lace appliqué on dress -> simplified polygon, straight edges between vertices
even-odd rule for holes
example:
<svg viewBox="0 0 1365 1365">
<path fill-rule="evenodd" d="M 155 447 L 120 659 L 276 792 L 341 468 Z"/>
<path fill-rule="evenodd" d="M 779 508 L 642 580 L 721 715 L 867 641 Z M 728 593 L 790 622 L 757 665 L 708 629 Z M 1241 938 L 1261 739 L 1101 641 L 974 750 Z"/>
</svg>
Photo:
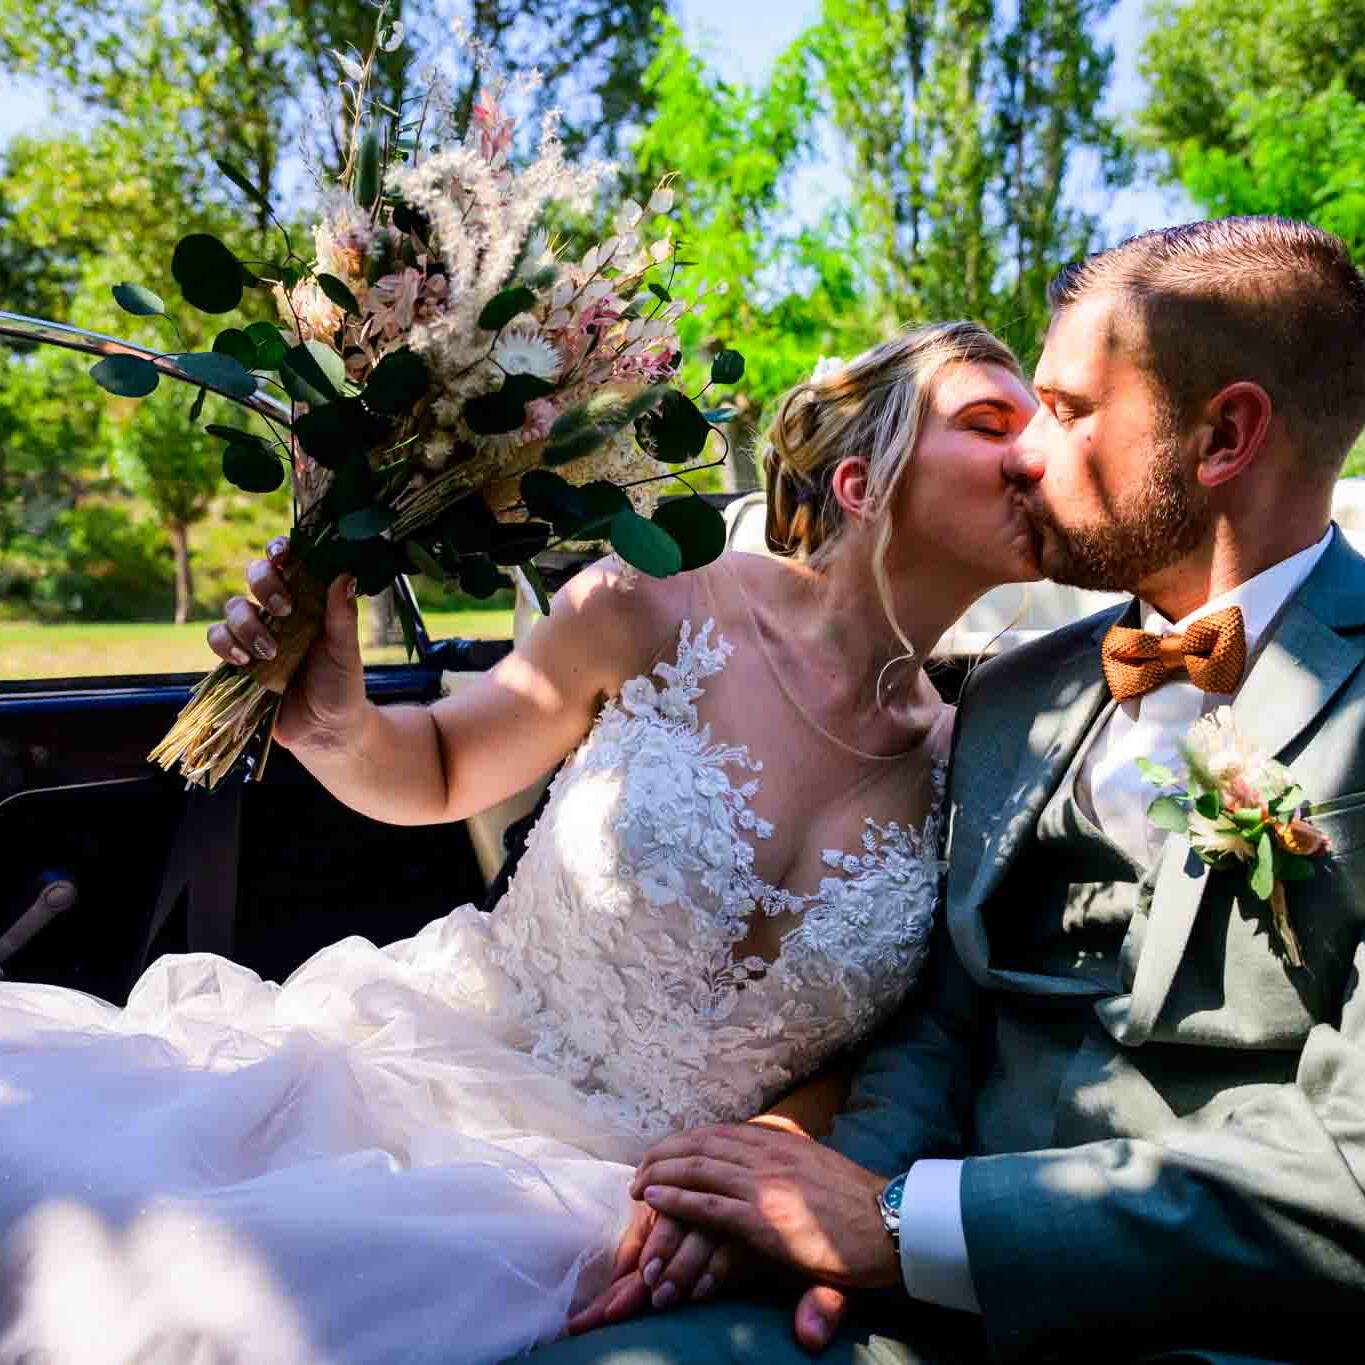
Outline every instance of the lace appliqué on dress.
<svg viewBox="0 0 1365 1365">
<path fill-rule="evenodd" d="M 934 806 L 919 830 L 867 820 L 861 853 L 825 850 L 824 862 L 834 873 L 805 897 L 770 885 L 755 874 L 753 841 L 772 838 L 773 827 L 751 810 L 763 767 L 744 746 L 719 743 L 696 710 L 703 682 L 721 671 L 733 650 L 708 621 L 698 632 L 683 622 L 675 661 L 626 683 L 558 777 L 507 895 L 492 917 L 492 960 L 511 980 L 531 1050 L 592 1096 L 603 1116 L 649 1137 L 683 1126 L 745 1118 L 883 1020 L 910 989 L 925 952 L 937 898 L 939 810 L 945 768 L 936 764 Z M 733 955 L 756 913 L 795 915 L 774 961 Z"/>
</svg>

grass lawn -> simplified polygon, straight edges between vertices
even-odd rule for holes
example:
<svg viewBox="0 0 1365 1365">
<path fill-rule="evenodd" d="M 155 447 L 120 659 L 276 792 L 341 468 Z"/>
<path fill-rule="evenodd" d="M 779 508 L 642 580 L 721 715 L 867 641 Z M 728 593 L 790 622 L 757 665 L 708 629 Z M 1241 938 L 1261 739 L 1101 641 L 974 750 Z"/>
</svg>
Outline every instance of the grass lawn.
<svg viewBox="0 0 1365 1365">
<path fill-rule="evenodd" d="M 0 681 L 43 678 L 64 678 L 209 670 L 217 661 L 204 641 L 208 621 L 181 626 L 155 623 L 84 623 L 48 625 L 21 621 L 0 621 Z M 426 613 L 424 618 L 432 640 L 459 636 L 477 638 L 511 638 L 513 613 L 508 609 Z M 405 661 L 405 651 L 400 647 L 364 650 L 367 663 L 397 663 Z M 362 639 L 366 639 L 366 623 L 362 618 Z"/>
</svg>

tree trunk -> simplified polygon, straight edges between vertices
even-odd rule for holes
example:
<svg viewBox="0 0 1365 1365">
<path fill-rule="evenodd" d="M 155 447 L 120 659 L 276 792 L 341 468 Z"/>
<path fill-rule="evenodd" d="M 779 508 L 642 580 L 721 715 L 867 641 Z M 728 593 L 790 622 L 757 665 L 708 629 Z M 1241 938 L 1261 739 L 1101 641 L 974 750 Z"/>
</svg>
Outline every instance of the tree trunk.
<svg viewBox="0 0 1365 1365">
<path fill-rule="evenodd" d="M 370 598 L 370 645 L 375 648 L 403 644 L 403 633 L 394 600 L 394 589 L 390 587 Z"/>
<path fill-rule="evenodd" d="M 175 624 L 182 625 L 188 622 L 193 608 L 193 580 L 189 546 L 188 523 L 177 520 L 170 525 L 169 532 L 172 542 L 175 561 Z"/>
</svg>

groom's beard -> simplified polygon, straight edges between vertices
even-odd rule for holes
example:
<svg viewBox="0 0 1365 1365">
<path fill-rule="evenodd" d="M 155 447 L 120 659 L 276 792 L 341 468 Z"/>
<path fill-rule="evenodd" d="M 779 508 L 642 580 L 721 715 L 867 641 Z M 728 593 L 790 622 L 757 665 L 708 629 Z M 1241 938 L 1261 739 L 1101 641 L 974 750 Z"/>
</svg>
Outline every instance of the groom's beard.
<svg viewBox="0 0 1365 1365">
<path fill-rule="evenodd" d="M 1068 528 L 1056 520 L 1035 489 L 1025 495 L 1027 513 L 1033 527 L 1040 568 L 1047 579 L 1079 587 L 1115 591 L 1134 591 L 1140 582 L 1189 554 L 1203 542 L 1212 518 L 1207 499 L 1192 485 L 1181 466 L 1179 444 L 1174 435 L 1156 438 L 1143 487 L 1104 524 Z"/>
</svg>

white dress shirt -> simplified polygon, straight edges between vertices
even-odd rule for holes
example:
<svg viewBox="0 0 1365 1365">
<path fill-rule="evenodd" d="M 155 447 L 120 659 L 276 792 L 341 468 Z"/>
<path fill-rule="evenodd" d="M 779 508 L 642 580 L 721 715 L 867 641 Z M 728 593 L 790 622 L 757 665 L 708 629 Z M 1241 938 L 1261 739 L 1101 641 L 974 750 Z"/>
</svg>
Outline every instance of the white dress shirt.
<svg viewBox="0 0 1365 1365">
<path fill-rule="evenodd" d="M 1144 815 L 1154 793 L 1138 772 L 1136 760 L 1142 756 L 1181 771 L 1180 745 L 1189 729 L 1202 715 L 1231 701 L 1232 696 L 1204 693 L 1186 677 L 1176 677 L 1141 697 L 1111 705 L 1092 740 L 1077 775 L 1075 798 L 1100 829 L 1140 864 L 1147 867 L 1157 858 L 1166 833 L 1151 826 Z M 904 1282 L 911 1296 L 957 1310 L 980 1312 L 972 1281 L 961 1213 L 961 1160 L 921 1159 L 909 1171 L 902 1200 L 901 1257 Z M 1239 606 L 1243 616 L 1249 664 L 1288 600 L 1306 580 L 1331 542 L 1331 527 L 1318 543 L 1276 564 L 1172 624 L 1147 603 L 1139 603 L 1142 629 L 1157 636 L 1181 632 L 1203 617 L 1230 606 Z"/>
</svg>

